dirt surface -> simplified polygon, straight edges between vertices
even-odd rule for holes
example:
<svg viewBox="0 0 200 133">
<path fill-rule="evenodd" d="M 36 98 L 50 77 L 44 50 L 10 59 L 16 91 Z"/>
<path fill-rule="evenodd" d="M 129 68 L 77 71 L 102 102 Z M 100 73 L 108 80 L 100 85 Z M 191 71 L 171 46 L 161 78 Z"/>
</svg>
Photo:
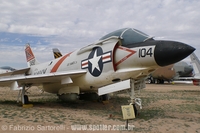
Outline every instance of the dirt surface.
<svg viewBox="0 0 200 133">
<path fill-rule="evenodd" d="M 181 84 L 173 84 L 155 85 L 147 84 L 145 89 L 135 94 L 142 99 L 143 110 L 138 110 L 138 117 L 129 121 L 129 130 L 127 131 L 123 130 L 125 125 L 126 120 L 122 120 L 121 105 L 127 105 L 129 98 L 126 92 L 121 92 L 113 95 L 109 103 L 105 104 L 94 101 L 80 101 L 73 103 L 64 103 L 58 100 L 56 95 L 47 93 L 43 93 L 38 89 L 33 87 L 28 90 L 29 99 L 34 106 L 31 108 L 23 108 L 16 103 L 18 91 L 11 91 L 7 88 L 0 88 L 0 120 L 1 126 L 0 133 L 10 133 L 43 132 L 47 133 L 54 132 L 62 133 L 71 132 L 75 133 L 80 132 L 86 133 L 87 132 L 105 132 L 117 132 L 121 133 L 128 132 L 148 132 L 157 133 L 161 132 L 172 133 L 200 133 L 200 87 L 191 85 Z M 123 129 L 119 130 L 119 128 Z"/>
</svg>

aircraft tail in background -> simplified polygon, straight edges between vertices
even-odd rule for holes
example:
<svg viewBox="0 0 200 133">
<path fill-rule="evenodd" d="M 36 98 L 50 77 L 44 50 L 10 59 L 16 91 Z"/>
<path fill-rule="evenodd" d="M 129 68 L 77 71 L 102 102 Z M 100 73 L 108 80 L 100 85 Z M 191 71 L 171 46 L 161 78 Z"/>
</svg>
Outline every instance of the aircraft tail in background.
<svg viewBox="0 0 200 133">
<path fill-rule="evenodd" d="M 193 64 L 193 67 L 195 74 L 193 81 L 193 84 L 196 85 L 200 85 L 200 62 L 198 58 L 195 53 L 193 53 L 190 55 L 192 66 Z"/>
<path fill-rule="evenodd" d="M 199 75 L 200 73 L 200 62 L 198 58 L 195 53 L 193 53 L 190 55 L 192 66 L 193 64 L 193 70 L 194 68 L 195 75 Z"/>
<path fill-rule="evenodd" d="M 34 55 L 30 46 L 30 44 L 26 44 L 25 49 L 26 58 L 28 67 L 32 66 L 33 65 L 39 64 L 39 63 L 36 59 Z"/>
<path fill-rule="evenodd" d="M 54 48 L 53 47 L 53 51 L 54 57 L 55 59 L 61 57 L 62 55 L 60 51 L 58 50 L 60 49 Z"/>
</svg>

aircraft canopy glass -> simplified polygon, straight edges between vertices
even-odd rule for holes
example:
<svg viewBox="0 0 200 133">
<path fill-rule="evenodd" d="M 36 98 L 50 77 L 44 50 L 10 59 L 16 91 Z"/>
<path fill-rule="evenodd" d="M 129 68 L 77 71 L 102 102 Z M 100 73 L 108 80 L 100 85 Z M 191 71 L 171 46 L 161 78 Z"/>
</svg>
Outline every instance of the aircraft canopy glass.
<svg viewBox="0 0 200 133">
<path fill-rule="evenodd" d="M 109 37 L 113 36 L 117 36 L 121 38 L 122 40 L 122 45 L 127 45 L 137 43 L 143 42 L 147 40 L 152 39 L 151 37 L 144 33 L 138 30 L 131 28 L 122 28 L 124 29 L 120 29 L 116 31 L 110 33 L 102 37 L 100 40 L 103 40 Z"/>
</svg>

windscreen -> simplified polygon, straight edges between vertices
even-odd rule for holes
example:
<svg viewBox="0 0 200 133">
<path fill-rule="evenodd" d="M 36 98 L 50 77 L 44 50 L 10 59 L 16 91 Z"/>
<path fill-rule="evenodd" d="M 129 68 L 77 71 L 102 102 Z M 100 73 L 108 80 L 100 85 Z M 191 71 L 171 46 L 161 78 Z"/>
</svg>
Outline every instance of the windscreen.
<svg viewBox="0 0 200 133">
<path fill-rule="evenodd" d="M 149 38 L 151 37 L 146 34 L 138 30 L 131 28 L 123 28 L 125 29 L 121 29 L 108 34 L 102 37 L 100 40 L 103 40 L 109 37 L 113 36 L 117 36 L 121 38 L 122 40 L 122 45 L 126 46 L 127 45 L 137 43 L 143 42 Z"/>
</svg>

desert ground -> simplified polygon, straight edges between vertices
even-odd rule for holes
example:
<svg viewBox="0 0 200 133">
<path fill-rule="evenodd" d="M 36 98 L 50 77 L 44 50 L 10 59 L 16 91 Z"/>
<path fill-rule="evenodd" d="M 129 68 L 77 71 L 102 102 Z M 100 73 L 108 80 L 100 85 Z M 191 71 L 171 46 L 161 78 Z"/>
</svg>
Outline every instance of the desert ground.
<svg viewBox="0 0 200 133">
<path fill-rule="evenodd" d="M 140 92 L 136 92 L 136 96 L 142 99 L 143 108 L 138 110 L 138 114 L 136 118 L 128 121 L 130 129 L 128 130 L 122 130 L 125 128 L 122 128 L 126 121 L 122 117 L 121 105 L 127 105 L 129 98 L 127 92 L 121 92 L 113 94 L 108 104 L 95 101 L 78 101 L 74 103 L 64 103 L 57 99 L 57 96 L 49 93 L 41 92 L 38 88 L 34 87 L 30 88 L 27 92 L 29 96 L 29 99 L 33 107 L 25 108 L 16 103 L 18 91 L 12 91 L 7 88 L 0 88 L 0 120 L 1 126 L 0 133 L 12 133 L 41 132 L 47 133 L 51 132 L 64 133 L 70 132 L 74 133 L 81 132 L 85 133 L 88 132 L 106 132 L 116 132 L 120 133 L 129 132 L 146 133 L 144 132 L 157 133 L 163 132 L 166 133 L 200 133 L 200 87 L 186 84 L 169 84 L 167 83 L 163 85 L 153 84 L 147 84 L 145 89 L 141 90 Z M 121 130 L 118 130 L 120 126 Z"/>
</svg>

